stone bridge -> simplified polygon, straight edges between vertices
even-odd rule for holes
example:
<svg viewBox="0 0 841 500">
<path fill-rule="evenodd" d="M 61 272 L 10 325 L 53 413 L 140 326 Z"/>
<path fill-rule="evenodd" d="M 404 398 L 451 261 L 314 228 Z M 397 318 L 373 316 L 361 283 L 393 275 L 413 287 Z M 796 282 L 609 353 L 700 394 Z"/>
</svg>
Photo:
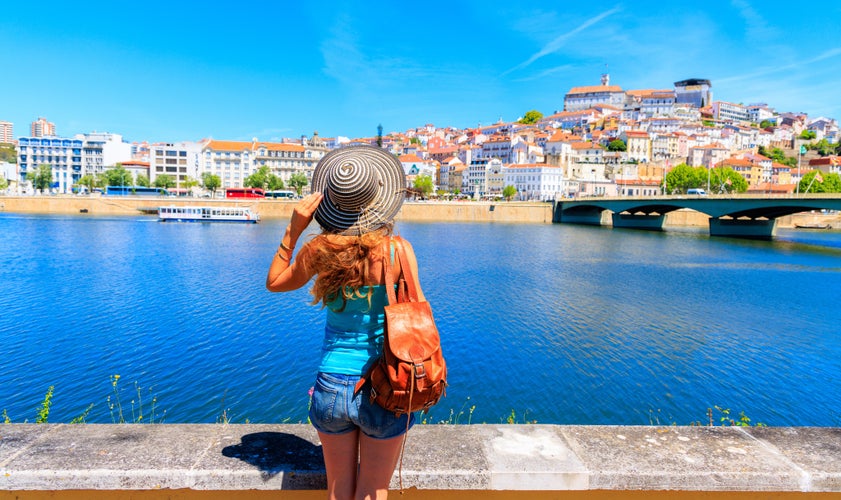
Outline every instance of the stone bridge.
<svg viewBox="0 0 841 500">
<path fill-rule="evenodd" d="M 613 227 L 653 230 L 662 230 L 666 214 L 679 209 L 690 209 L 709 215 L 709 235 L 762 239 L 772 239 L 776 233 L 777 217 L 815 210 L 841 210 L 841 194 L 786 195 L 711 195 L 707 196 L 685 195 L 646 197 L 597 197 L 559 201 L 554 204 L 553 222 L 593 225 L 602 225 L 603 211 L 611 212 Z"/>
</svg>

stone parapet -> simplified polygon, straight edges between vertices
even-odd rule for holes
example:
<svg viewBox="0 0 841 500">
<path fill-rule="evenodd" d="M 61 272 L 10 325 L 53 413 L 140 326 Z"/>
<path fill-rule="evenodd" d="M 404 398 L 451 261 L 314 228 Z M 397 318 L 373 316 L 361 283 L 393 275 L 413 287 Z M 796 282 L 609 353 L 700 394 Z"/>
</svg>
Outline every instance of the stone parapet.
<svg viewBox="0 0 841 500">
<path fill-rule="evenodd" d="M 420 499 L 423 491 L 455 494 L 474 492 L 753 492 L 765 499 L 770 491 L 808 494 L 841 493 L 841 428 L 788 428 L 504 425 L 417 425 L 410 433 L 402 469 L 404 486 Z M 0 424 L 0 490 L 11 492 L 146 491 L 157 490 L 207 492 L 324 490 L 326 484 L 320 444 L 316 432 L 308 425 L 153 424 L 145 425 Z M 398 489 L 397 472 L 391 486 Z"/>
</svg>

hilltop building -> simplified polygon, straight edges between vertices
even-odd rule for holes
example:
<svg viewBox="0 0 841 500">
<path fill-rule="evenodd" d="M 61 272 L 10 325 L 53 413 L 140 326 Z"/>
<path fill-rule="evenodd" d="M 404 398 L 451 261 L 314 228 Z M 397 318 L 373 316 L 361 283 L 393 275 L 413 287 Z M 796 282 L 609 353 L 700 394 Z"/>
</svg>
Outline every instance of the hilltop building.
<svg viewBox="0 0 841 500">
<path fill-rule="evenodd" d="M 689 104 L 699 109 L 708 106 L 712 101 L 712 87 L 710 80 L 694 78 L 680 81 L 674 83 L 676 104 Z"/>
</svg>

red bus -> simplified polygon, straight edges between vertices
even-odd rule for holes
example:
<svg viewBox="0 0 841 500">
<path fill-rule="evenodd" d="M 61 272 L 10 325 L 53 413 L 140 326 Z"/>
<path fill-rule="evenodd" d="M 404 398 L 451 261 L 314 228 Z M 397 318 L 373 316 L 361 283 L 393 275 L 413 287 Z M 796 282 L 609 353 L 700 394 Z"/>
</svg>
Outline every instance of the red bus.
<svg viewBox="0 0 841 500">
<path fill-rule="evenodd" d="M 225 188 L 225 198 L 265 198 L 265 191 L 261 188 Z"/>
</svg>

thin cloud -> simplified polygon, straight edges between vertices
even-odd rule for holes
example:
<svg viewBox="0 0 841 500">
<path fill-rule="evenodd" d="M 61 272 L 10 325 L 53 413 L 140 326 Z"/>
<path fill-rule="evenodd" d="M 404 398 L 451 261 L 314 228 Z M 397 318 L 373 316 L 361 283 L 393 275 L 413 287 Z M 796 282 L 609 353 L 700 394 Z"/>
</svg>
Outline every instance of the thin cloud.
<svg viewBox="0 0 841 500">
<path fill-rule="evenodd" d="M 776 38 L 776 30 L 769 26 L 763 17 L 745 0 L 733 0 L 732 5 L 738 10 L 746 25 L 747 33 L 754 42 L 763 43 L 767 40 Z"/>
<path fill-rule="evenodd" d="M 574 66 L 570 64 L 563 65 L 548 69 L 541 72 L 535 75 L 527 77 L 520 78 L 513 81 L 520 82 L 524 82 L 528 81 L 539 80 L 556 73 L 563 72 L 567 71 L 573 68 Z"/>
<path fill-rule="evenodd" d="M 717 79 L 718 83 L 727 83 L 739 81 L 748 80 L 767 75 L 797 69 L 834 57 L 841 55 L 841 47 L 837 47 L 826 51 L 812 58 L 796 62 L 781 66 L 770 66 L 750 73 Z"/>
<path fill-rule="evenodd" d="M 555 38 L 525 61 L 504 72 L 503 76 L 508 74 L 514 71 L 522 69 L 530 65 L 539 59 L 560 50 L 564 45 L 568 39 L 620 10 L 619 8 L 614 8 L 589 19 L 576 28 Z"/>
</svg>

